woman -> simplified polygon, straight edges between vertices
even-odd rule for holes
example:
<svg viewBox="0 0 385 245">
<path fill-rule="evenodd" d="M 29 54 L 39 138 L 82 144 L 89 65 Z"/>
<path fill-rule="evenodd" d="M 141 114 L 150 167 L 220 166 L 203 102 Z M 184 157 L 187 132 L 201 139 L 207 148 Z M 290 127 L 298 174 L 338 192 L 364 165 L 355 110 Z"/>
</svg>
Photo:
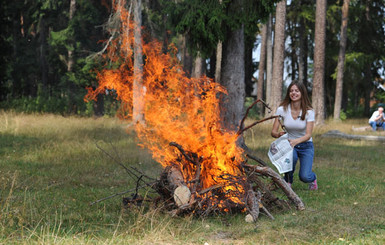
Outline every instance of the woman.
<svg viewBox="0 0 385 245">
<path fill-rule="evenodd" d="M 312 139 L 312 133 L 314 125 L 315 114 L 307 93 L 306 87 L 301 83 L 294 81 L 289 86 L 285 97 L 279 106 L 276 112 L 283 120 L 283 125 L 286 130 L 287 131 L 290 144 L 293 148 L 293 169 L 291 172 L 285 173 L 285 179 L 291 187 L 293 180 L 293 174 L 295 170 L 295 167 L 298 157 L 300 161 L 300 167 L 299 176 L 300 180 L 306 183 L 309 183 L 309 190 L 318 190 L 316 175 L 312 170 L 314 155 L 314 149 Z M 287 132 L 280 132 L 279 131 L 280 122 L 278 118 L 275 118 L 271 134 L 273 138 L 278 138 Z"/>
</svg>

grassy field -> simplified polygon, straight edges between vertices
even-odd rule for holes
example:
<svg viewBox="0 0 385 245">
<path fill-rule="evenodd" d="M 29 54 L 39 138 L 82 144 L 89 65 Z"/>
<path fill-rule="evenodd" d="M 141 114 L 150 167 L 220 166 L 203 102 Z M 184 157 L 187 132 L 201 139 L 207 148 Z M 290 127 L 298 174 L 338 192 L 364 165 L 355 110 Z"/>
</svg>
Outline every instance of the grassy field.
<svg viewBox="0 0 385 245">
<path fill-rule="evenodd" d="M 300 182 L 296 176 L 293 188 L 306 204 L 306 211 L 294 210 L 274 212 L 275 221 L 262 215 L 256 226 L 245 222 L 242 214 L 206 218 L 180 217 L 174 218 L 156 209 L 146 207 L 125 209 L 122 205 L 122 195 L 90 206 L 91 202 L 131 188 L 135 185 L 125 171 L 97 147 L 101 147 L 127 165 L 135 166 L 151 176 L 158 177 L 161 170 L 160 165 L 154 162 L 146 151 L 136 146 L 134 134 L 128 130 L 126 125 L 114 118 L 80 118 L 49 115 L 29 115 L 0 112 L 0 244 L 206 244 L 385 244 L 385 142 L 379 142 L 323 138 L 322 133 L 336 129 L 352 135 L 352 126 L 366 126 L 367 120 L 350 120 L 340 123 L 329 122 L 323 126 L 316 127 L 313 136 L 316 150 L 314 169 L 318 176 L 319 190 L 313 192 L 307 191 L 307 185 Z M 255 155 L 267 161 L 267 149 L 272 140 L 270 136 L 271 123 L 266 123 L 246 132 L 246 142 Z M 371 135 L 384 135 L 384 132 L 365 132 Z"/>
</svg>

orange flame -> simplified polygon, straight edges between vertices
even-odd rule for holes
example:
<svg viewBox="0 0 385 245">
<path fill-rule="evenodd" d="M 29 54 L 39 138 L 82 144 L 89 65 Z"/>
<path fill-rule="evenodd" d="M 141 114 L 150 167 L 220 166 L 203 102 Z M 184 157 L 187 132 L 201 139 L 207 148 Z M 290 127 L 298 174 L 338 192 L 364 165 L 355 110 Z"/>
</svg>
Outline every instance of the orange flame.
<svg viewBox="0 0 385 245">
<path fill-rule="evenodd" d="M 176 147 L 170 146 L 170 142 L 175 142 L 183 147 L 186 151 L 194 153 L 199 157 L 201 170 L 200 177 L 202 189 L 219 184 L 223 185 L 223 191 L 228 193 L 237 190 L 242 192 L 242 188 L 233 184 L 229 184 L 223 176 L 227 175 L 238 176 L 242 175 L 239 165 L 244 160 L 243 151 L 236 143 L 238 136 L 236 132 L 224 131 L 221 124 L 218 93 L 226 93 L 226 89 L 206 77 L 196 79 L 187 77 L 183 71 L 182 67 L 176 58 L 176 47 L 170 46 L 172 52 L 167 54 L 162 53 L 162 44 L 155 40 L 147 43 L 142 41 L 143 55 L 144 59 L 141 98 L 133 98 L 133 82 L 136 78 L 133 65 L 133 52 L 134 42 L 133 31 L 136 27 L 129 14 L 123 7 L 126 2 L 122 0 L 114 4 L 115 10 L 120 13 L 121 28 L 119 37 L 113 40 L 108 48 L 107 57 L 114 68 L 105 69 L 98 74 L 99 86 L 95 90 L 89 89 L 87 99 L 95 99 L 97 94 L 104 93 L 105 89 L 115 90 L 118 100 L 122 101 L 127 115 L 132 116 L 133 100 L 139 100 L 142 105 L 145 124 L 137 123 L 135 127 L 141 145 L 149 149 L 152 153 L 154 159 L 164 167 L 174 164 L 179 166 L 187 184 L 194 178 L 198 168 L 184 158 Z M 235 202 L 240 202 L 239 198 L 232 195 L 228 196 Z"/>
</svg>

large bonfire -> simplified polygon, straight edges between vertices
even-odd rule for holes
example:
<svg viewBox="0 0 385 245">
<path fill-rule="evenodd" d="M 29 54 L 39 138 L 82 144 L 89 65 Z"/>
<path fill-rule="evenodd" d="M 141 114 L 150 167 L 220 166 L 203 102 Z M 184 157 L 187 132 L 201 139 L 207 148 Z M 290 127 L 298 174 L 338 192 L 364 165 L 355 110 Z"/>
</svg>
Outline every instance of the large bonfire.
<svg viewBox="0 0 385 245">
<path fill-rule="evenodd" d="M 170 46 L 168 52 L 164 52 L 162 44 L 156 40 L 146 41 L 140 40 L 143 63 L 139 70 L 134 64 L 136 45 L 134 33 L 138 27 L 125 7 L 127 2 L 121 0 L 114 3 L 115 13 L 114 18 L 119 18 L 119 30 L 113 31 L 120 34 L 109 40 L 105 56 L 110 65 L 98 73 L 99 86 L 95 89 L 89 89 L 87 99 L 95 99 L 98 94 L 105 93 L 106 89 L 114 91 L 117 100 L 121 101 L 124 118 L 130 120 L 136 112 L 142 119 L 135 122 L 134 127 L 141 145 L 150 150 L 154 159 L 164 167 L 164 172 L 159 181 L 152 185 L 164 199 L 175 205 L 167 205 L 176 213 L 192 212 L 198 214 L 209 214 L 213 212 L 248 211 L 255 221 L 261 208 L 267 212 L 265 206 L 274 203 L 282 207 L 284 202 L 275 197 L 266 181 L 261 180 L 261 176 L 267 176 L 273 179 L 274 186 L 280 187 L 289 198 L 300 210 L 304 206 L 298 197 L 274 171 L 266 166 L 251 165 L 247 164 L 247 153 L 236 143 L 242 131 L 227 131 L 222 127 L 219 111 L 219 93 L 226 94 L 226 89 L 207 77 L 195 78 L 187 78 L 176 56 L 176 47 Z M 259 165 L 264 163 L 257 158 Z"/>
</svg>

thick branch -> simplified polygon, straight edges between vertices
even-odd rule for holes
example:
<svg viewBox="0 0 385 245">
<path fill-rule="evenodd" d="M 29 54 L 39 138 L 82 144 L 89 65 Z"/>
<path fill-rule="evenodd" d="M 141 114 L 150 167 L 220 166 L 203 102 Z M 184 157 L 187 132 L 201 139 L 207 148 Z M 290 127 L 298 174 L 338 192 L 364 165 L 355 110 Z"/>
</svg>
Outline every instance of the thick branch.
<svg viewBox="0 0 385 245">
<path fill-rule="evenodd" d="M 267 164 L 261 159 L 248 153 L 247 152 L 246 157 L 251 159 L 255 161 L 264 166 L 267 166 Z"/>
<path fill-rule="evenodd" d="M 272 116 L 265 118 L 255 122 L 248 126 L 244 128 L 240 128 L 237 133 L 238 137 L 239 136 L 245 131 L 256 125 L 265 121 L 279 117 L 280 116 Z"/>
<path fill-rule="evenodd" d="M 265 107 L 269 109 L 269 113 L 271 110 L 271 109 L 263 100 L 259 99 L 258 99 L 252 103 L 247 109 L 245 114 L 242 120 L 241 119 L 240 127 L 238 128 L 242 129 L 244 125 L 244 121 L 245 121 L 249 113 L 249 112 L 253 106 L 259 102 L 263 104 Z"/>
<path fill-rule="evenodd" d="M 187 160 L 192 163 L 192 164 L 197 165 L 197 164 L 194 160 L 190 158 L 185 151 L 182 146 L 174 142 L 170 142 L 169 145 L 172 146 L 176 147 L 186 159 Z"/>
<path fill-rule="evenodd" d="M 304 204 L 297 194 L 292 190 L 284 179 L 277 173 L 274 170 L 267 166 L 262 167 L 260 166 L 255 165 L 243 164 L 243 167 L 252 172 L 254 172 L 267 176 L 271 177 L 275 184 L 277 184 L 283 191 L 289 199 L 289 200 L 293 202 L 298 210 L 304 210 L 305 208 Z"/>
</svg>

